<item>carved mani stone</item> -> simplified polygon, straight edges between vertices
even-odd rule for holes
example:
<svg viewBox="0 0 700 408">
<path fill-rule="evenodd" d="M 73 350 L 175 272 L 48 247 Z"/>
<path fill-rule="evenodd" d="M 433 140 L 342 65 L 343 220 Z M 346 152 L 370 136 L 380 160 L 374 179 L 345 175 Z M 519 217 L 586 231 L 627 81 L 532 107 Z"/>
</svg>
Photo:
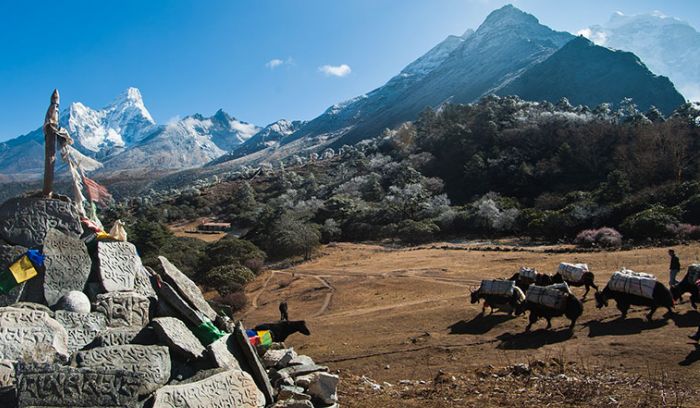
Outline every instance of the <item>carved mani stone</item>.
<svg viewBox="0 0 700 408">
<path fill-rule="evenodd" d="M 78 212 L 71 202 L 52 199 L 24 197 L 16 197 L 8 200 L 0 206 L 0 238 L 10 243 L 30 248 L 37 248 L 43 245 L 48 230 L 54 228 L 74 238 L 78 238 L 83 232 Z"/>
<path fill-rule="evenodd" d="M 149 327 L 145 327 L 143 328 L 109 328 L 102 332 L 98 337 L 96 341 L 96 346 L 103 347 L 114 346 L 131 344 L 152 345 L 157 342 L 155 331 Z"/>
<path fill-rule="evenodd" d="M 208 353 L 216 366 L 227 369 L 242 369 L 234 353 L 240 349 L 234 336 L 230 334 L 228 334 L 223 337 L 215 341 L 207 346 Z M 236 353 L 240 355 L 240 352 Z"/>
<path fill-rule="evenodd" d="M 155 330 L 158 337 L 163 343 L 167 344 L 173 353 L 182 357 L 187 360 L 195 359 L 203 356 L 205 349 L 201 343 L 180 319 L 169 317 L 160 317 L 152 320 L 152 325 Z"/>
<path fill-rule="evenodd" d="M 166 386 L 156 391 L 154 401 L 153 408 L 222 408 L 226 407 L 247 408 L 265 407 L 265 398 L 259 390 L 248 373 L 234 369 L 213 375 L 203 380 L 187 384 Z"/>
<path fill-rule="evenodd" d="M 45 256 L 44 295 L 49 305 L 54 305 L 65 295 L 73 291 L 82 292 L 89 276 L 91 267 L 91 261 L 85 245 L 80 239 L 67 235 L 56 229 L 50 229 L 46 234 L 43 251 Z"/>
<path fill-rule="evenodd" d="M 11 265 L 15 262 L 26 252 L 27 248 L 20 246 L 4 245 L 0 245 L 0 271 L 7 272 L 10 265 Z M 10 290 L 7 294 L 0 293 L 0 307 L 4 307 L 13 304 L 19 300 L 21 290 L 23 285 L 18 285 Z"/>
<path fill-rule="evenodd" d="M 127 327 L 140 328 L 146 325 L 149 321 L 149 315 L 150 303 L 147 298 L 134 292 L 111 292 L 97 295 L 94 310 L 103 314 L 106 316 L 108 327 Z"/>
<path fill-rule="evenodd" d="M 141 264 L 135 276 L 134 285 L 134 291 L 146 297 L 155 299 L 157 302 L 158 297 L 149 277 L 153 274 L 147 268 Z"/>
<path fill-rule="evenodd" d="M 18 366 L 17 371 L 18 408 L 39 407 L 43 408 L 74 407 L 115 407 L 135 408 L 137 404 L 138 392 L 143 382 L 143 374 L 125 370 L 121 370 L 98 368 L 93 369 L 64 366 Z"/>
<path fill-rule="evenodd" d="M 171 367 L 170 355 L 167 347 L 159 346 L 127 345 L 102 347 L 76 353 L 76 362 L 78 367 L 85 368 L 96 368 L 121 369 L 139 373 L 143 373 L 143 382 L 139 390 L 139 395 L 147 395 L 167 383 L 170 377 Z"/>
<path fill-rule="evenodd" d="M 15 387 L 15 371 L 14 366 L 12 361 L 8 360 L 0 360 L 0 394 L 6 392 Z"/>
<path fill-rule="evenodd" d="M 231 349 L 237 354 L 237 350 L 241 350 L 241 357 L 237 359 L 241 364 L 242 368 L 251 375 L 257 385 L 263 393 L 267 403 L 271 405 L 274 401 L 273 394 L 273 389 L 266 371 L 261 361 L 255 348 L 251 345 L 242 322 L 239 321 L 235 327 L 233 335 L 240 349 Z"/>
<path fill-rule="evenodd" d="M 142 266 L 134 245 L 128 242 L 116 241 L 99 241 L 97 249 L 99 264 L 99 273 L 102 285 L 107 292 L 134 290 L 134 282 L 136 274 Z"/>
<path fill-rule="evenodd" d="M 55 318 L 66 330 L 68 334 L 68 350 L 72 353 L 80 349 L 93 342 L 96 337 L 106 328 L 106 319 L 104 315 L 100 313 L 82 313 L 59 310 L 55 312 Z"/>
<path fill-rule="evenodd" d="M 163 268 L 163 275 L 166 281 L 172 285 L 194 308 L 205 315 L 212 321 L 216 318 L 217 314 L 213 308 L 207 303 L 199 289 L 194 282 L 185 275 L 166 258 L 162 256 L 158 256 Z"/>
<path fill-rule="evenodd" d="M 34 310 L 5 307 L 0 309 L 0 359 L 19 360 L 25 360 L 39 362 L 54 362 L 56 358 L 64 360 L 68 358 L 68 334 L 61 324 L 49 316 L 46 312 Z"/>
</svg>

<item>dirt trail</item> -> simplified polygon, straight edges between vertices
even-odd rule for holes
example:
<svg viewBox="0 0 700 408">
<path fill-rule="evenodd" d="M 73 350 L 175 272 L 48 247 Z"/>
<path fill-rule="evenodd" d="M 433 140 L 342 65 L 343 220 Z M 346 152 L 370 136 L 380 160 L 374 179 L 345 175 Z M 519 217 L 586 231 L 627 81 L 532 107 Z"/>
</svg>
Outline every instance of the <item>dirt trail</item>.
<svg viewBox="0 0 700 408">
<path fill-rule="evenodd" d="M 623 266 L 641 272 L 655 273 L 662 282 L 667 279 L 666 248 L 594 253 L 546 253 L 540 248 L 529 248 L 527 252 L 441 249 L 439 244 L 419 249 L 388 249 L 369 245 L 340 244 L 324 248 L 321 257 L 289 269 L 269 271 L 250 286 L 251 306 L 241 315 L 252 323 L 276 320 L 278 301 L 287 300 L 291 319 L 306 319 L 312 336 L 293 335 L 287 342 L 299 352 L 352 375 L 372 377 L 373 381 L 395 383 L 405 380 L 431 380 L 438 370 L 466 375 L 485 365 L 497 366 L 541 359 L 564 358 L 593 367 L 612 367 L 633 375 L 659 376 L 687 387 L 695 387 L 700 381 L 700 351 L 689 344 L 687 337 L 700 323 L 700 313 L 691 310 L 688 303 L 677 304 L 675 317 L 663 318 L 664 309 L 657 311 L 652 322 L 644 320 L 645 308 L 633 308 L 622 321 L 613 301 L 609 308 L 597 309 L 591 295 L 584 304 L 584 312 L 573 333 L 567 332 L 568 320 L 555 317 L 552 330 L 544 330 L 546 322 L 542 320 L 535 324 L 531 333 L 524 333 L 527 316 L 512 317 L 503 314 L 481 315 L 481 304 L 472 305 L 468 298 L 469 289 L 478 285 L 481 279 L 506 278 L 523 266 L 530 266 L 551 274 L 560 262 L 585 262 L 595 271 L 597 284 L 603 288 L 612 272 Z M 343 389 L 355 386 L 341 381 L 341 392 L 363 397 L 344 405 L 353 407 L 376 406 L 422 406 L 419 401 L 403 401 L 405 405 L 374 397 L 359 389 Z M 700 244 L 675 247 L 684 265 L 700 258 Z M 440 400 L 440 393 L 428 398 L 434 402 Z M 574 288 L 580 298 L 584 289 Z"/>
</svg>

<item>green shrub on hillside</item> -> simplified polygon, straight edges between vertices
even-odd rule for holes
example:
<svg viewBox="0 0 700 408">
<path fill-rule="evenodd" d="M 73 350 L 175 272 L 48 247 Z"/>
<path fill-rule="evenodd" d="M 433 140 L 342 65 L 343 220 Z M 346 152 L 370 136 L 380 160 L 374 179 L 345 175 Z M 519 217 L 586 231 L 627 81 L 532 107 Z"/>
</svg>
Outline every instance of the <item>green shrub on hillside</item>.
<svg viewBox="0 0 700 408">
<path fill-rule="evenodd" d="M 626 218 L 620 226 L 623 233 L 628 237 L 640 240 L 650 238 L 655 239 L 668 237 L 672 235 L 667 226 L 679 223 L 677 216 L 677 211 L 659 205 L 655 205 L 650 208 L 637 213 Z"/>
</svg>

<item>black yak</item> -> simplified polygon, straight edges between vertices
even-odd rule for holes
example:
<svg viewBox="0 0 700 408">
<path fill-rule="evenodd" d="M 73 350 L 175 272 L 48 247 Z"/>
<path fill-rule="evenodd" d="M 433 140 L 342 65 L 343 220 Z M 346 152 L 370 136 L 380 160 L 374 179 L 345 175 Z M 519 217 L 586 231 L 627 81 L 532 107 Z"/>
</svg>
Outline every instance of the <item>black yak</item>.
<svg viewBox="0 0 700 408">
<path fill-rule="evenodd" d="M 311 334 L 304 320 L 299 321 L 281 321 L 274 323 L 270 323 L 260 324 L 253 329 L 257 331 L 270 330 L 273 342 L 283 342 L 292 334 L 299 332 L 307 336 Z"/>
<path fill-rule="evenodd" d="M 598 291 L 598 287 L 595 283 L 595 275 L 589 271 L 587 265 L 583 264 L 579 264 L 573 265 L 571 264 L 561 263 L 558 270 L 552 277 L 552 283 L 566 283 L 570 286 L 578 287 L 585 286 L 585 291 L 582 299 L 585 300 L 587 295 L 589 292 L 591 287 Z M 565 269 L 567 267 L 577 269 L 583 271 L 578 278 L 574 279 L 572 277 L 573 274 L 566 274 Z"/>
<path fill-rule="evenodd" d="M 647 306 L 650 310 L 646 317 L 651 322 L 653 315 L 658 307 L 663 307 L 667 309 L 669 313 L 673 313 L 674 305 L 673 295 L 669 289 L 660 282 L 656 281 L 651 298 L 619 291 L 612 290 L 609 285 L 602 291 L 595 293 L 596 305 L 597 308 L 607 307 L 609 299 L 615 299 L 617 308 L 620 310 L 622 318 L 626 318 L 630 306 Z"/>
<path fill-rule="evenodd" d="M 553 283 L 552 276 L 544 273 L 536 272 L 534 280 L 529 278 L 523 277 L 520 272 L 517 272 L 508 279 L 515 282 L 517 286 L 524 292 L 526 292 L 530 285 L 545 286 L 551 285 Z"/>
<path fill-rule="evenodd" d="M 476 305 L 482 298 L 484 302 L 481 313 L 484 314 L 486 306 L 490 307 L 490 314 L 493 314 L 494 309 L 507 310 L 511 315 L 516 311 L 518 306 L 524 301 L 525 296 L 522 290 L 515 285 L 513 288 L 512 294 L 508 295 L 499 295 L 482 293 L 481 288 L 471 291 L 471 303 Z"/>
<path fill-rule="evenodd" d="M 551 329 L 551 318 L 564 316 L 570 320 L 569 330 L 573 330 L 578 319 L 583 314 L 583 303 L 578 299 L 569 291 L 567 286 L 552 285 L 548 287 L 530 286 L 525 302 L 518 308 L 517 313 L 519 315 L 529 310 L 529 323 L 524 331 L 529 332 L 534 323 L 541 318 L 547 319 L 547 324 L 546 329 Z M 562 292 L 559 301 L 559 305 L 555 307 L 548 305 L 536 300 L 536 297 L 530 295 L 535 291 L 553 290 L 552 289 Z"/>
</svg>

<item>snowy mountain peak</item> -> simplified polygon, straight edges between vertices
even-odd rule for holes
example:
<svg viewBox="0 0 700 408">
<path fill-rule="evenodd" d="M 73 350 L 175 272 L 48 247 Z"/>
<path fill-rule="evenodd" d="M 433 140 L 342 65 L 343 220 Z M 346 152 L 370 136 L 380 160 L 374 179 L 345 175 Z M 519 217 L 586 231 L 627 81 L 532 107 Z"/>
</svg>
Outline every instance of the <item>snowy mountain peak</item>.
<svg viewBox="0 0 700 408">
<path fill-rule="evenodd" d="M 500 29 L 506 27 L 529 25 L 538 25 L 539 21 L 536 17 L 521 10 L 511 4 L 508 4 L 499 9 L 495 10 L 489 14 L 477 31 L 480 31 L 492 29 Z"/>
<path fill-rule="evenodd" d="M 142 116 L 147 121 L 155 125 L 155 122 L 147 109 L 146 109 L 140 90 L 134 87 L 129 87 L 116 98 L 106 109 L 122 114 L 128 111 L 133 111 L 133 113 Z"/>
</svg>

